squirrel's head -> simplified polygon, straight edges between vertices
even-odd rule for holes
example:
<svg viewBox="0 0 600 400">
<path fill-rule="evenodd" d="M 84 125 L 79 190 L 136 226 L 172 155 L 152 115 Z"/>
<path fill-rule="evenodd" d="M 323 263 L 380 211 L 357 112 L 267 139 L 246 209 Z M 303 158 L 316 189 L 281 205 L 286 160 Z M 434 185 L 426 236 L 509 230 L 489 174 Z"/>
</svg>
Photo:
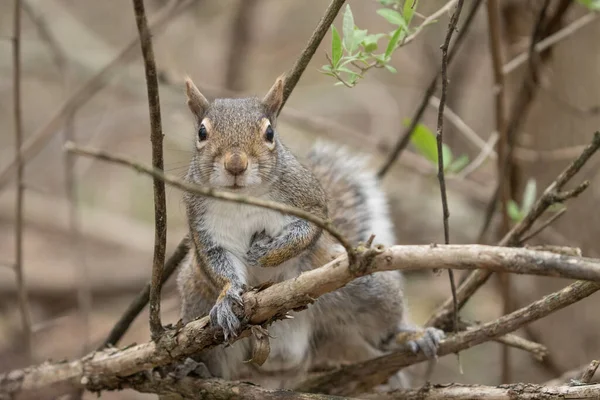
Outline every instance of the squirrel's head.
<svg viewBox="0 0 600 400">
<path fill-rule="evenodd" d="M 278 78 L 264 98 L 216 99 L 210 104 L 190 79 L 186 79 L 187 103 L 196 120 L 195 155 L 191 167 L 192 177 L 197 183 L 221 188 L 236 189 L 248 188 L 266 184 L 273 181 L 275 168 L 278 160 L 278 150 L 281 145 L 275 127 L 277 114 L 283 102 L 284 76 Z"/>
</svg>

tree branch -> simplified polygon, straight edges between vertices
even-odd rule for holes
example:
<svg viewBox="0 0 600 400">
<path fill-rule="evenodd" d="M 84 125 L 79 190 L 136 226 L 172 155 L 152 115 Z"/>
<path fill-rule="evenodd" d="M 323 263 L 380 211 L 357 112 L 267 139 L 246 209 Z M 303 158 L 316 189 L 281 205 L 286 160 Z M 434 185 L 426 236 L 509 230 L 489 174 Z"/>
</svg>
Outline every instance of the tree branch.
<svg viewBox="0 0 600 400">
<path fill-rule="evenodd" d="M 163 139 L 157 74 L 155 60 L 150 33 L 147 22 L 143 0 L 133 0 L 134 9 L 140 40 L 145 70 L 151 130 L 152 158 L 152 165 L 155 170 L 164 170 L 163 151 Z M 160 299 L 162 280 L 162 271 L 165 260 L 167 233 L 167 218 L 165 188 L 165 182 L 156 176 L 153 182 L 154 191 L 155 237 L 151 285 L 149 297 L 150 307 L 150 316 L 149 320 L 152 339 L 156 340 L 164 330 L 160 318 Z"/>
<path fill-rule="evenodd" d="M 475 399 L 488 400 L 510 400 L 514 399 L 529 400 L 540 399 L 551 400 L 595 398 L 600 397 L 600 385 L 578 386 L 549 386 L 519 383 L 495 387 L 491 386 L 469 385 L 452 383 L 439 385 L 427 385 L 421 389 L 403 390 L 388 393 L 362 397 L 363 399 L 376 400 L 445 400 L 449 399 L 456 400 L 470 400 Z"/>
<path fill-rule="evenodd" d="M 445 268 L 449 267 L 470 269 L 480 267 L 519 273 L 533 273 L 546 276 L 584 277 L 600 281 L 600 261 L 523 249 L 499 248 L 488 246 L 395 246 L 385 250 L 379 248 L 362 251 L 361 258 L 367 261 L 362 269 L 351 269 L 345 255 L 319 268 L 303 273 L 299 277 L 244 293 L 244 307 L 249 325 L 263 325 L 285 316 L 287 312 L 304 308 L 326 293 L 339 289 L 356 278 L 378 271 Z M 156 367 L 173 363 L 207 348 L 222 344 L 224 339 L 222 331 L 210 325 L 209 318 L 205 317 L 166 331 L 158 340 L 126 348 L 122 350 L 110 349 L 93 353 L 81 359 L 70 362 L 49 363 L 0 375 L 0 395 L 23 396 L 34 394 L 50 386 L 96 390 L 117 387 L 122 383 L 124 377 Z M 578 282 L 512 314 L 450 337 L 441 343 L 439 354 L 444 355 L 468 348 L 511 332 L 523 325 L 579 300 L 600 289 L 600 283 Z M 424 355 L 407 352 L 395 352 L 390 355 L 342 369 L 331 374 L 331 379 L 316 381 L 301 387 L 308 390 L 330 391 L 339 386 L 343 395 L 354 380 L 365 388 L 376 381 L 384 380 L 402 367 L 426 360 Z M 238 339 L 247 336 L 250 330 L 248 324 Z"/>
<path fill-rule="evenodd" d="M 436 141 L 437 141 L 438 176 L 441 198 L 443 217 L 444 241 L 446 245 L 450 244 L 449 221 L 449 211 L 444 173 L 443 144 L 443 135 L 444 109 L 447 95 L 448 77 L 447 69 L 448 67 L 448 50 L 452 36 L 456 28 L 463 4 L 465 0 L 458 0 L 455 10 L 450 19 L 445 40 L 441 47 L 442 55 L 441 75 L 442 79 L 442 87 L 438 110 L 437 129 Z M 458 308 L 456 298 L 456 287 L 453 270 L 448 268 L 448 273 L 453 301 L 455 314 L 454 323 L 454 332 L 458 332 Z"/>
<path fill-rule="evenodd" d="M 538 218 L 553 204 L 560 198 L 564 202 L 564 196 L 560 196 L 563 188 L 566 184 L 583 166 L 600 147 L 600 132 L 596 132 L 591 143 L 584 150 L 579 157 L 572 162 L 557 178 L 555 181 L 550 184 L 525 217 L 516 225 L 509 232 L 499 243 L 500 246 L 515 246 L 521 243 L 522 238 L 527 232 Z M 458 288 L 457 293 L 459 308 L 461 308 L 466 302 L 487 280 L 492 273 L 488 271 L 474 271 L 466 278 Z M 442 326 L 446 324 L 451 316 L 453 311 L 453 304 L 452 299 L 448 299 L 444 303 L 430 318 L 427 323 L 428 326 Z"/>
<path fill-rule="evenodd" d="M 451 336 L 440 343 L 438 350 L 440 356 L 461 351 L 499 336 L 513 331 L 526 324 L 544 317 L 554 312 L 578 301 L 600 290 L 600 284 L 596 283 L 578 281 L 557 292 L 550 294 L 526 307 L 504 316 L 496 320 L 482 325 L 476 329 Z M 421 353 L 415 354 L 407 350 L 395 352 L 370 360 L 341 368 L 334 372 L 301 383 L 297 389 L 303 391 L 325 393 L 340 395 L 348 395 L 367 392 L 373 387 L 383 383 L 401 368 L 426 360 L 425 355 Z"/>
</svg>

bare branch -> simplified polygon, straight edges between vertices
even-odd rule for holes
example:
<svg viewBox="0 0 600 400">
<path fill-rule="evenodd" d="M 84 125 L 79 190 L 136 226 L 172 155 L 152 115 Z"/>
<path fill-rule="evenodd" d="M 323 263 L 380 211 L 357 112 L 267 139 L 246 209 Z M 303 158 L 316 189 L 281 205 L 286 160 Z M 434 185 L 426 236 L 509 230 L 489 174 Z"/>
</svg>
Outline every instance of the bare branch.
<svg viewBox="0 0 600 400">
<path fill-rule="evenodd" d="M 235 12 L 234 20 L 231 24 L 231 29 L 229 41 L 228 57 L 225 76 L 225 85 L 227 89 L 236 92 L 243 91 L 245 80 L 244 72 L 247 66 L 247 62 L 252 32 L 252 14 L 258 3 L 257 0 L 239 0 Z"/>
<path fill-rule="evenodd" d="M 444 241 L 447 246 L 450 242 L 449 223 L 449 216 L 450 216 L 447 198 L 446 185 L 444 174 L 443 141 L 444 108 L 447 94 L 448 78 L 447 67 L 448 69 L 448 51 L 451 39 L 457 25 L 464 1 L 465 0 L 458 0 L 455 10 L 450 19 L 445 40 L 441 47 L 442 55 L 441 75 L 442 81 L 442 87 L 438 110 L 437 129 L 436 141 L 437 140 L 438 176 L 441 198 L 443 217 Z M 454 332 L 458 332 L 458 307 L 456 299 L 456 288 L 454 276 L 452 269 L 448 269 L 451 290 L 454 301 Z"/>
<path fill-rule="evenodd" d="M 384 270 L 426 268 L 476 268 L 481 261 L 486 268 L 522 273 L 528 272 L 555 276 L 567 271 L 569 277 L 592 277 L 600 282 L 600 262 L 596 261 L 522 249 L 499 248 L 488 246 L 395 246 L 385 250 L 379 248 L 364 251 L 361 255 L 368 261 L 363 269 L 350 269 L 347 256 L 342 256 L 322 267 L 303 273 L 298 277 L 258 290 L 250 291 L 244 294 L 244 310 L 249 324 L 263 325 L 283 316 L 289 311 L 305 307 L 324 294 L 339 289 L 357 277 Z M 81 359 L 70 362 L 49 363 L 0 375 L 0 395 L 25 396 L 41 391 L 49 386 L 97 390 L 120 387 L 124 377 L 156 367 L 173 363 L 207 348 L 223 343 L 223 334 L 220 328 L 211 327 L 208 316 L 166 331 L 158 340 L 126 348 L 122 350 L 110 349 L 93 353 Z M 465 349 L 513 331 L 526 324 L 588 296 L 600 288 L 600 283 L 577 282 L 564 289 L 509 315 L 471 330 L 454 335 L 441 343 L 439 354 L 444 355 Z M 399 368 L 425 360 L 425 355 L 408 352 L 396 352 L 371 361 L 344 368 L 331 374 L 333 378 L 326 381 L 327 389 L 320 384 L 310 384 L 309 390 L 328 390 L 334 380 L 345 394 L 348 379 L 367 386 L 380 379 L 385 380 Z M 246 336 L 250 330 L 247 325 L 238 339 Z"/>
<path fill-rule="evenodd" d="M 284 106 L 295 87 L 316 51 L 329 28 L 341 8 L 345 2 L 345 0 L 332 0 L 325 13 L 319 22 L 308 42 L 305 48 L 290 71 L 286 75 L 282 105 L 280 109 Z"/>
<path fill-rule="evenodd" d="M 201 195 L 227 201 L 249 204 L 264 208 L 267 208 L 299 217 L 311 222 L 331 234 L 346 250 L 351 260 L 355 260 L 355 251 L 353 247 L 343 235 L 336 229 L 335 229 L 330 221 L 325 221 L 305 211 L 298 208 L 275 202 L 253 197 L 241 195 L 229 192 L 215 190 L 208 187 L 202 187 L 165 174 L 162 170 L 155 169 L 136 162 L 125 157 L 114 155 L 104 151 L 90 148 L 78 147 L 71 143 L 66 143 L 65 149 L 77 154 L 94 157 L 101 160 L 115 163 L 132 168 L 141 173 L 147 174 L 159 179 L 163 180 L 167 183 L 182 190 Z"/>
<path fill-rule="evenodd" d="M 441 342 L 438 351 L 438 355 L 444 355 L 457 352 L 515 330 L 524 325 L 544 317 L 556 311 L 587 297 L 600 289 L 600 284 L 596 283 L 578 281 L 557 292 L 551 294 L 525 307 L 491 322 L 482 325 L 477 329 L 460 333 L 452 336 Z M 399 351 L 370 360 L 341 368 L 334 372 L 307 381 L 299 385 L 297 389 L 303 391 L 325 393 L 340 395 L 348 395 L 367 392 L 373 387 L 383 383 L 401 368 L 427 360 L 423 353 L 415 354 L 409 351 Z"/>
<path fill-rule="evenodd" d="M 569 386 L 549 386 L 519 383 L 495 387 L 490 386 L 455 384 L 428 385 L 420 389 L 406 390 L 399 390 L 394 392 L 369 396 L 362 396 L 363 399 L 382 400 L 445 400 L 449 399 L 456 400 L 469 400 L 473 399 L 490 400 L 509 400 L 516 399 L 527 400 L 542 399 L 551 400 L 595 398 L 600 397 L 600 385 L 580 386 L 575 387 Z"/>
<path fill-rule="evenodd" d="M 25 346 L 25 354 L 30 359 L 32 355 L 32 339 L 31 320 L 29 303 L 27 295 L 27 290 L 23 268 L 23 228 L 24 206 L 24 161 L 20 150 L 23 139 L 22 126 L 21 89 L 21 0 L 14 0 L 13 37 L 13 94 L 15 137 L 15 158 L 17 173 L 17 187 L 15 221 L 15 260 L 14 269 L 16 273 L 16 279 L 18 291 L 18 300 Z"/>
<path fill-rule="evenodd" d="M 405 129 L 392 151 L 384 163 L 380 168 L 377 174 L 379 178 L 383 178 L 387 173 L 391 167 L 400 156 L 402 152 L 409 144 L 411 136 L 424 114 L 430 99 L 435 93 L 440 74 L 439 70 L 432 79 L 420 102 L 419 106 L 410 121 L 410 125 Z M 448 63 L 450 64 L 459 50 L 462 43 L 470 26 L 473 21 L 477 11 L 483 0 L 475 0 L 463 25 L 459 30 L 457 37 L 448 55 Z"/>
<path fill-rule="evenodd" d="M 155 60 L 150 33 L 147 22 L 143 0 L 133 0 L 136 22 L 138 28 L 145 69 L 151 130 L 152 158 L 152 165 L 155 170 L 164 170 L 163 151 L 163 137 L 157 74 Z M 153 341 L 157 339 L 163 331 L 160 315 L 160 298 L 162 282 L 162 271 L 165 259 L 167 232 L 167 213 L 166 208 L 165 185 L 163 180 L 157 177 L 153 181 L 154 190 L 155 238 L 151 286 L 149 299 L 150 307 L 150 328 Z"/>
<path fill-rule="evenodd" d="M 499 243 L 500 246 L 514 246 L 520 243 L 523 237 L 532 226 L 535 221 L 555 202 L 565 185 L 583 166 L 600 147 L 600 132 L 596 132 L 591 143 L 584 150 L 579 157 L 572 162 L 557 178 L 555 181 L 550 184 L 525 217 L 516 225 L 509 232 Z M 460 309 L 472 295 L 476 292 L 479 287 L 485 283 L 491 274 L 489 271 L 474 271 L 466 278 L 458 288 L 457 295 Z M 439 326 L 444 325 L 452 314 L 453 306 L 452 299 L 448 299 L 432 316 L 428 321 L 426 325 L 435 326 Z"/>
<path fill-rule="evenodd" d="M 583 373 L 579 381 L 580 384 L 589 384 L 592 380 L 598 367 L 599 367 L 600 363 L 598 360 L 593 360 Z"/>
</svg>

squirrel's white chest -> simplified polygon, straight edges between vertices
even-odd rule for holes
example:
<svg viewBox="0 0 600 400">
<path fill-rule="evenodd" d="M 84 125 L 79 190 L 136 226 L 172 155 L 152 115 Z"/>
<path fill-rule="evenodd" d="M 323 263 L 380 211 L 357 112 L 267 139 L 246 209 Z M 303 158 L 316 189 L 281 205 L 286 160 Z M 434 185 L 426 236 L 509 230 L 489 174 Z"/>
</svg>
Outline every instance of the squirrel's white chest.
<svg viewBox="0 0 600 400">
<path fill-rule="evenodd" d="M 217 245 L 221 246 L 235 256 L 238 269 L 242 272 L 247 279 L 248 284 L 257 284 L 271 279 L 282 271 L 278 268 L 262 268 L 258 271 L 248 270 L 245 261 L 247 252 L 253 235 L 264 230 L 269 236 L 277 236 L 289 222 L 289 217 L 274 211 L 258 207 L 236 203 L 217 201 L 207 201 L 206 210 L 203 216 L 203 225 Z"/>
</svg>

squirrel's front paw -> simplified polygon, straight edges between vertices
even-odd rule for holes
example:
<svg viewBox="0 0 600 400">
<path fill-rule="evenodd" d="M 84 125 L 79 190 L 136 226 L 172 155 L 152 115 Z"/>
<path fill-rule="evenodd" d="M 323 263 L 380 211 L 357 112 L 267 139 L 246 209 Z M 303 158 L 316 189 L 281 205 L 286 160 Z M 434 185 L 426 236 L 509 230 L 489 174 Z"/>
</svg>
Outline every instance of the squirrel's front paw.
<svg viewBox="0 0 600 400">
<path fill-rule="evenodd" d="M 226 341 L 230 338 L 235 338 L 239 333 L 241 327 L 241 323 L 240 319 L 233 309 L 235 307 L 243 309 L 242 289 L 229 288 L 226 293 L 212 308 L 209 314 L 211 323 L 223 329 L 224 337 Z"/>
<path fill-rule="evenodd" d="M 432 327 L 428 327 L 423 330 L 419 338 L 412 340 L 408 341 L 407 345 L 413 353 L 417 353 L 419 351 L 423 352 L 427 358 L 432 359 L 437 357 L 437 352 L 439 345 L 440 341 L 445 338 L 445 333 L 441 330 Z"/>
<path fill-rule="evenodd" d="M 272 246 L 273 239 L 263 231 L 254 234 L 246 258 L 249 266 L 263 266 L 260 261 L 263 257 L 267 255 Z"/>
</svg>

